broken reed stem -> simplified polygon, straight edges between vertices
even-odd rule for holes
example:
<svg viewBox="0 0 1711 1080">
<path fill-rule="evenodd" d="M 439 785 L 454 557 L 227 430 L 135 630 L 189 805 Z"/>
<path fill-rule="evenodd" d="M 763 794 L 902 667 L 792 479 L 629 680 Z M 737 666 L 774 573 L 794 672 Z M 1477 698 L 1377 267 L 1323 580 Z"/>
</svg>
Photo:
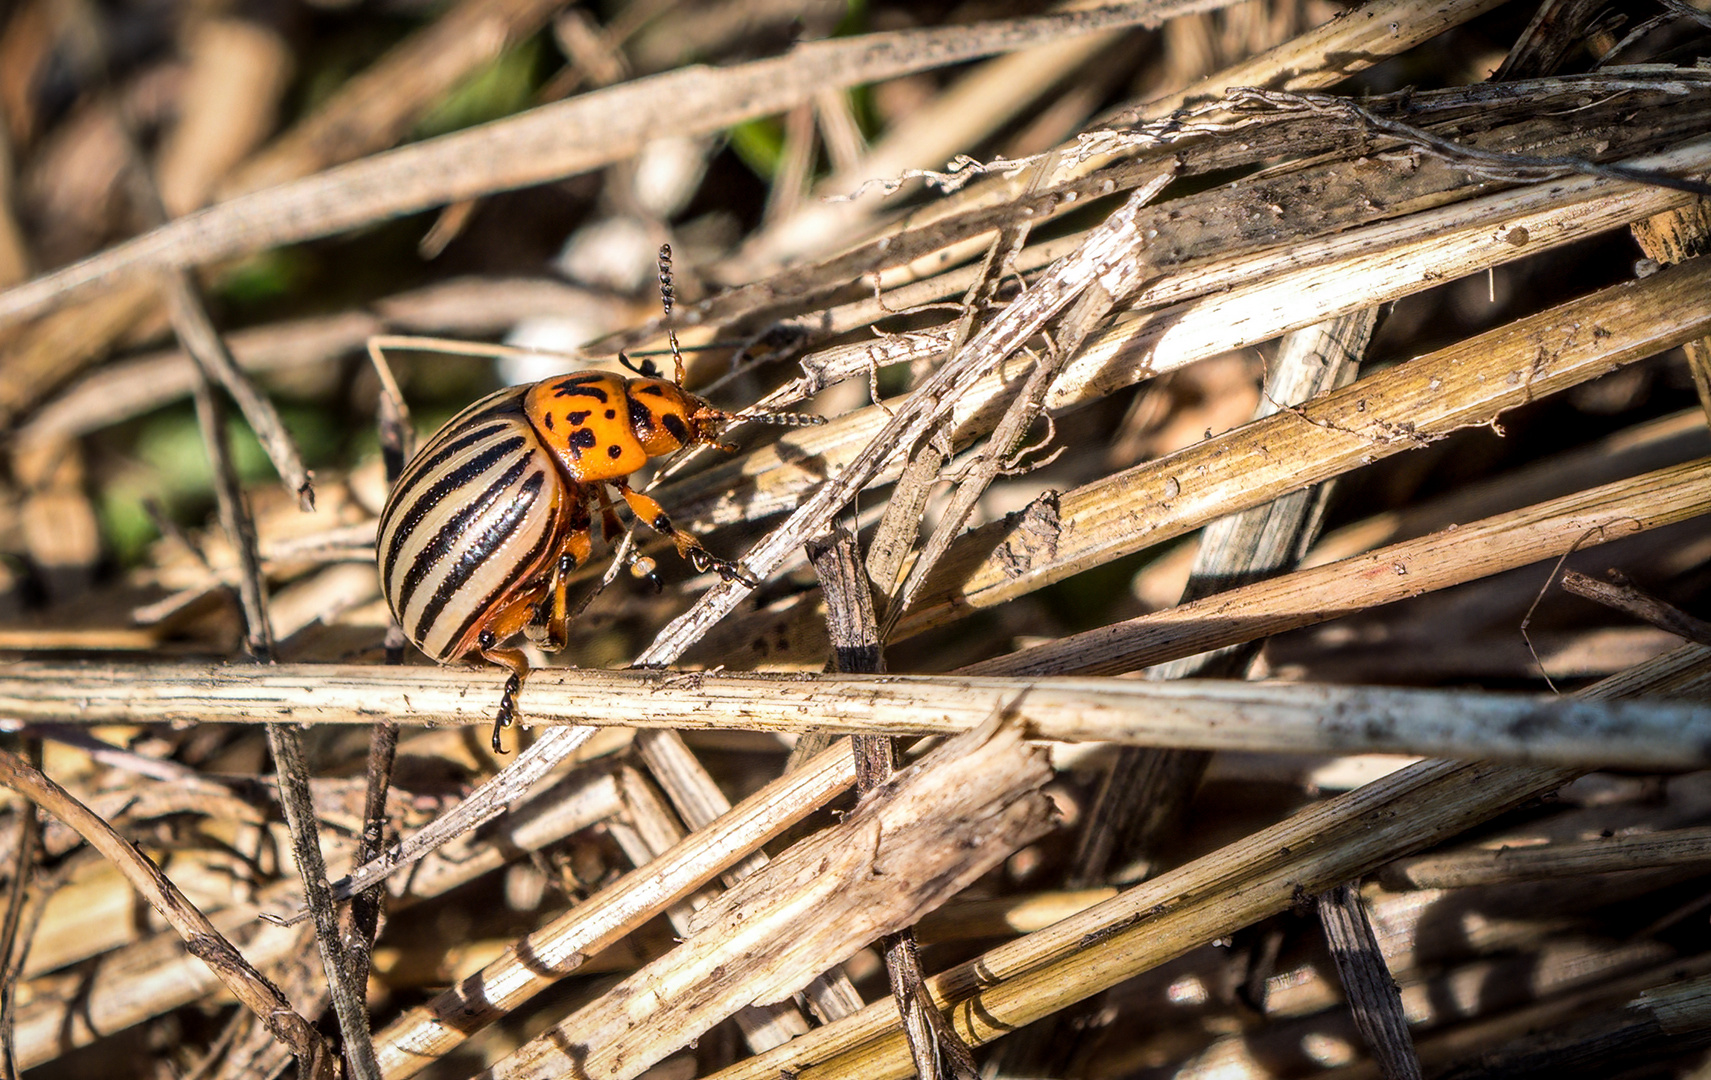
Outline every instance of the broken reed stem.
<svg viewBox="0 0 1711 1080">
<path fill-rule="evenodd" d="M 627 767 L 618 773 L 626 806 L 625 820 L 609 826 L 611 833 L 636 869 L 647 865 L 683 841 L 687 833 L 657 785 L 638 770 Z M 738 1010 L 732 1018 L 752 1052 L 760 1052 L 781 1045 L 809 1029 L 808 1022 L 792 1000 L 767 1006 L 748 1006 Z M 664 913 L 678 939 L 690 934 L 693 911 L 717 898 L 724 890 L 719 883 L 709 882 L 667 907 Z M 591 953 L 590 959 L 598 962 L 599 956 Z M 730 878 L 733 871 L 727 870 L 724 877 Z"/>
<path fill-rule="evenodd" d="M 1305 810 L 1044 930 L 1011 942 L 930 980 L 930 989 L 967 1040 L 983 1044 L 1199 946 L 1292 906 L 1302 896 L 1370 872 L 1391 859 L 1448 838 L 1582 775 L 1576 770 L 1423 761 Z M 901 1080 L 912 1067 L 889 1002 L 876 1002 L 854 1016 L 817 1029 L 785 1046 L 715 1073 L 716 1080 L 772 1080 L 783 1072 L 810 1080 Z M 1711 649 L 1690 645 L 1588 688 L 1584 700 L 1654 692 L 1711 668 Z"/>
<path fill-rule="evenodd" d="M 1711 459 L 1702 459 L 1574 494 L 1464 526 L 1451 528 L 1361 555 L 1304 570 L 968 666 L 966 673 L 986 675 L 1116 674 L 1320 622 L 1363 609 L 1416 596 L 1611 541 L 1649 528 L 1689 520 L 1711 511 Z"/>
<path fill-rule="evenodd" d="M 390 1080 L 408 1076 L 452 1050 L 475 1031 L 499 1019 L 548 986 L 578 969 L 589 956 L 613 943 L 825 803 L 854 782 L 853 763 L 847 746 L 838 746 L 762 789 L 716 822 L 693 833 L 666 852 L 553 921 L 522 937 L 500 958 L 430 1002 L 401 1016 L 375 1037 L 383 1074 Z"/>
<path fill-rule="evenodd" d="M 902 637 L 1043 587 L 1095 565 L 1180 535 L 1208 521 L 1428 443 L 1466 427 L 1495 423 L 1503 412 L 1702 335 L 1711 325 L 1711 309 L 1697 301 L 1711 286 L 1711 259 L 1698 259 L 1520 320 L 1367 377 L 1315 400 L 1062 495 L 1053 507 L 979 528 L 959 538 L 916 608 L 897 628 Z M 1678 313 L 1676 319 L 1659 319 L 1659 311 Z"/>
<path fill-rule="evenodd" d="M 845 673 L 877 673 L 885 670 L 881 636 L 874 612 L 872 585 L 860 559 L 854 534 L 840 526 L 808 545 L 807 553 L 827 601 L 828 636 L 835 644 L 835 668 Z M 892 996 L 896 1002 L 918 1076 L 926 1080 L 976 1080 L 978 1073 L 970 1050 L 947 1025 L 921 989 L 926 979 L 912 922 L 881 936 L 880 943 Z M 858 796 L 863 797 L 883 788 L 896 775 L 898 750 L 894 739 L 887 735 L 857 735 L 851 740 L 856 766 Z"/>
<path fill-rule="evenodd" d="M 1136 218 L 1149 196 L 1143 188 L 1086 235 L 1075 251 L 1056 262 L 1032 287 L 981 329 L 969 343 L 912 392 L 847 466 L 821 485 L 788 518 L 753 547 L 742 561 L 752 573 L 767 577 L 829 525 L 838 513 L 885 467 L 898 448 L 915 446 L 950 412 L 957 399 L 1012 356 L 1051 319 L 1096 285 L 1112 296 L 1128 294 L 1140 283 L 1144 262 L 1135 257 L 1144 240 L 1136 230 Z M 704 593 L 690 610 L 663 629 L 635 661 L 638 666 L 658 666 L 674 662 L 717 621 L 731 612 L 750 589 L 739 581 L 726 580 Z"/>
<path fill-rule="evenodd" d="M 1336 886 L 1316 898 L 1318 915 L 1349 1006 L 1358 1028 L 1384 1080 L 1422 1080 L 1421 1064 L 1415 1052 L 1398 986 L 1391 976 L 1356 881 Z"/>
<path fill-rule="evenodd" d="M 947 742 L 870 793 L 845 820 L 796 844 L 695 915 L 688 940 L 492 1067 L 494 1080 L 544 1080 L 569 1073 L 598 1080 L 630 1080 L 698 1037 L 743 1004 L 785 1001 L 825 970 L 885 934 L 911 924 L 1051 828 L 1055 810 L 1041 789 L 1053 774 L 1042 751 L 1024 746 L 1016 726 L 993 717 L 979 729 Z"/>
</svg>

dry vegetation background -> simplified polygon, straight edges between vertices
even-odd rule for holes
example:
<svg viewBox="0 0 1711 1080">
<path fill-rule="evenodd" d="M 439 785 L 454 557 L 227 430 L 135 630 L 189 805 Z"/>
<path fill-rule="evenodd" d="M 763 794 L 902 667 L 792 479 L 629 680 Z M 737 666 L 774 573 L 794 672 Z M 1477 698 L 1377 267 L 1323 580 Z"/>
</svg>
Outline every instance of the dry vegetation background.
<svg viewBox="0 0 1711 1080">
<path fill-rule="evenodd" d="M 1703 178 L 1711 169 L 1711 16 L 1688 2 L 1166 0 L 1105 8 L 990 2 L 418 0 L 0 0 L 0 650 L 1 1032 L 6 1072 L 41 1077 L 907 1077 L 1711 1077 L 1711 627 L 1694 617 L 1711 596 L 1711 288 Z M 656 250 L 669 241 L 690 386 L 722 406 L 816 411 L 824 427 L 734 429 L 736 451 L 672 463 L 653 494 L 763 584 L 719 583 L 637 534 L 666 588 L 589 568 L 569 648 L 530 680 L 506 756 L 485 747 L 501 676 L 432 666 L 396 646 L 373 568 L 374 519 L 385 494 L 381 384 L 362 347 L 377 334 L 506 341 L 544 352 L 483 358 L 387 350 L 421 433 L 495 386 L 662 348 Z M 447 844 L 394 876 L 326 884 L 427 824 Z"/>
</svg>

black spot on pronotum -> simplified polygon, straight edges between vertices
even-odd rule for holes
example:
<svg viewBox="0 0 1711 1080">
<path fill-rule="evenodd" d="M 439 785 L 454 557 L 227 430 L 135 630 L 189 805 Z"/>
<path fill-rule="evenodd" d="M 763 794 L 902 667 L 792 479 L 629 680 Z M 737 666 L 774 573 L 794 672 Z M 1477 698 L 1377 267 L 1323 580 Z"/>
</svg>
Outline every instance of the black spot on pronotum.
<svg viewBox="0 0 1711 1080">
<path fill-rule="evenodd" d="M 680 417 L 672 413 L 666 413 L 661 418 L 662 424 L 671 435 L 675 439 L 680 443 L 687 443 L 689 439 L 688 427 Z"/>
<path fill-rule="evenodd" d="M 610 420 L 616 418 L 616 411 L 609 408 L 604 413 L 606 419 Z"/>
<path fill-rule="evenodd" d="M 598 438 L 592 430 L 587 428 L 580 428 L 571 433 L 566 443 L 579 458 L 582 450 L 591 449 L 598 444 Z"/>
<path fill-rule="evenodd" d="M 636 392 L 649 394 L 655 396 L 664 396 L 664 390 L 660 385 L 645 384 L 637 388 Z"/>
<path fill-rule="evenodd" d="M 633 429 L 639 433 L 644 433 L 651 430 L 653 426 L 653 419 L 652 414 L 648 408 L 632 398 L 628 402 L 629 419 Z"/>
<path fill-rule="evenodd" d="M 608 446 L 608 456 L 613 459 L 621 458 L 623 452 L 622 447 L 615 443 Z"/>
<path fill-rule="evenodd" d="M 609 400 L 608 391 L 598 386 L 588 384 L 604 377 L 598 373 L 576 376 L 562 380 L 554 385 L 554 392 L 556 397 L 577 396 L 588 396 L 602 402 Z"/>
</svg>

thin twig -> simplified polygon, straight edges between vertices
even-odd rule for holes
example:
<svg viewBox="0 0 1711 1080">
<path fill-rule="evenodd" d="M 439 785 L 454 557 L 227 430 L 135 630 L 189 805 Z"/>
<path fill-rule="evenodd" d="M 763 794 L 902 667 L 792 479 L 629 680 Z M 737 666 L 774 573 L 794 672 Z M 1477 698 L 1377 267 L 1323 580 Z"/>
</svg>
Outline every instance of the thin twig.
<svg viewBox="0 0 1711 1080">
<path fill-rule="evenodd" d="M 1711 624 L 1643 591 L 1628 581 L 1602 582 L 1576 571 L 1568 570 L 1562 575 L 1561 584 L 1565 590 L 1623 612 L 1691 642 L 1711 646 Z"/>
<path fill-rule="evenodd" d="M 188 950 L 208 964 L 230 991 L 297 1055 L 309 1074 L 320 1078 L 333 1076 L 337 1060 L 314 1027 L 294 1011 L 281 992 L 247 963 L 239 952 L 151 861 L 64 789 L 11 753 L 0 749 L 0 784 L 18 793 L 76 830 L 81 836 L 108 859 L 182 937 Z"/>
<path fill-rule="evenodd" d="M 26 926 L 26 901 L 32 885 L 38 881 L 38 860 L 41 854 L 41 825 L 35 804 L 26 804 L 17 811 L 17 834 L 15 839 L 12 872 L 7 892 L 5 913 L 0 923 L 0 1067 L 6 1080 L 19 1080 L 21 1072 L 15 1045 L 15 1016 L 18 985 L 30 948 L 30 936 Z M 40 740 L 29 740 L 28 745 L 36 766 L 40 761 Z"/>
<path fill-rule="evenodd" d="M 343 1037 L 343 1051 L 352 1075 L 363 1080 L 381 1080 L 371 1035 L 366 1002 L 367 969 L 354 971 L 330 889 L 308 782 L 308 769 L 295 726 L 271 722 L 265 728 L 279 779 L 280 800 L 290 832 L 294 859 L 304 886 L 308 908 L 312 915 L 332 1003 Z"/>
<path fill-rule="evenodd" d="M 185 349 L 202 368 L 207 376 L 218 381 L 234 399 L 286 487 L 295 494 L 303 511 L 312 511 L 314 507 L 313 475 L 304 466 L 293 439 L 285 429 L 273 405 L 232 358 L 231 353 L 215 329 L 191 276 L 182 270 L 165 270 L 161 277 L 174 328 Z"/>
<path fill-rule="evenodd" d="M 829 628 L 840 672 L 875 674 L 885 671 L 882 643 L 873 610 L 872 591 L 857 554 L 855 538 L 848 530 L 839 528 L 809 546 L 808 553 L 826 596 Z M 881 945 L 893 998 L 898 1006 L 918 1075 L 925 1080 L 971 1080 L 978 1075 L 972 1054 L 924 995 L 925 976 L 913 927 L 905 927 L 882 936 Z M 852 741 L 859 794 L 864 796 L 889 783 L 898 769 L 896 740 L 886 735 L 858 735 Z"/>
</svg>

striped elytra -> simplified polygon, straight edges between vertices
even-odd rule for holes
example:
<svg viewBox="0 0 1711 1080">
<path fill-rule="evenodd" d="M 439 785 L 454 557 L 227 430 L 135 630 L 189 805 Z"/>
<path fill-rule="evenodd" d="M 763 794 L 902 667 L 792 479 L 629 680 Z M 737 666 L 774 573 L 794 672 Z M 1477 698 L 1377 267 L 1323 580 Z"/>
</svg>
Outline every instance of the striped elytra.
<svg viewBox="0 0 1711 1080">
<path fill-rule="evenodd" d="M 405 636 L 433 660 L 449 663 L 475 649 L 491 615 L 519 598 L 541 592 L 540 580 L 562 544 L 567 491 L 554 459 L 538 437 L 522 406 L 528 387 L 511 387 L 486 397 L 450 421 L 418 453 L 399 478 L 380 518 L 377 551 L 383 591 Z"/>
</svg>

